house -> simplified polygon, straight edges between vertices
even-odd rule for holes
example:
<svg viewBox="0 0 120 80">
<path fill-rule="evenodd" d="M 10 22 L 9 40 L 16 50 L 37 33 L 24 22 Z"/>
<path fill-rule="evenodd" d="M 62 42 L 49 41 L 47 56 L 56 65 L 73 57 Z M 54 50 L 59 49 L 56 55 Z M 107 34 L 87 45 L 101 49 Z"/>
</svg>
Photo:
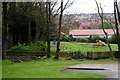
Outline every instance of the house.
<svg viewBox="0 0 120 80">
<path fill-rule="evenodd" d="M 80 29 L 98 29 L 99 27 L 99 23 L 94 21 L 90 22 L 81 22 L 79 26 Z"/>
<path fill-rule="evenodd" d="M 89 38 L 91 36 L 99 35 L 100 37 L 104 37 L 105 35 L 102 29 L 81 29 L 83 30 L 77 29 L 71 29 L 73 30 L 69 30 L 69 35 L 72 35 L 74 39 L 75 38 Z M 115 32 L 111 29 L 105 29 L 106 33 L 107 31 L 108 37 L 111 37 L 114 33 Z"/>
</svg>

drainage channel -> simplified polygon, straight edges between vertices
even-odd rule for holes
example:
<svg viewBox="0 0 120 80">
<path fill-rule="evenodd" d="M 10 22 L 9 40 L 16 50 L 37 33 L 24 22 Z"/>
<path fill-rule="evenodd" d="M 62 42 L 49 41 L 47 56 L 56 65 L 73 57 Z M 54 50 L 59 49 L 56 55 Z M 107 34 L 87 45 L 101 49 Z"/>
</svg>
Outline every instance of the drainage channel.
<svg viewBox="0 0 120 80">
<path fill-rule="evenodd" d="M 79 70 L 105 70 L 107 69 L 99 68 L 66 68 L 66 69 Z"/>
<path fill-rule="evenodd" d="M 75 72 L 83 70 L 81 71 L 85 71 L 88 70 L 86 71 L 91 70 L 105 70 L 107 69 L 99 68 L 66 68 L 60 71 L 65 71 L 72 72 L 70 71 Z"/>
<path fill-rule="evenodd" d="M 60 71 L 65 72 L 77 72 L 90 73 L 100 74 L 108 76 L 110 78 L 118 78 L 117 72 L 109 70 L 110 69 L 98 68 L 66 68 Z"/>
</svg>

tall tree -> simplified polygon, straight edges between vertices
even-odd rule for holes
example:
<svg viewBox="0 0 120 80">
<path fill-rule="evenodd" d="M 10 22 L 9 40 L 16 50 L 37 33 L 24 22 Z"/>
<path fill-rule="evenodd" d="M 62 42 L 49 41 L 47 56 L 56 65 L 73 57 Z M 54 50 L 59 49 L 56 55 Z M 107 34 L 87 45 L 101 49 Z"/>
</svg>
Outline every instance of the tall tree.
<svg viewBox="0 0 120 80">
<path fill-rule="evenodd" d="M 46 3 L 46 21 L 47 33 L 47 56 L 49 59 L 50 55 L 50 33 L 51 21 L 51 2 L 49 1 L 47 2 Z"/>
<path fill-rule="evenodd" d="M 58 13 L 60 9 L 60 13 L 59 13 L 59 25 L 58 26 L 60 26 L 58 27 L 58 34 L 57 34 L 57 47 L 56 47 L 57 49 L 56 50 L 55 56 L 54 59 L 59 59 L 59 51 L 60 51 L 60 35 L 61 35 L 62 16 L 63 17 L 63 11 L 72 5 L 74 1 L 70 2 L 70 0 L 67 0 L 67 2 L 63 5 L 63 0 L 61 0 L 61 4 L 60 4 L 60 7 L 57 9 L 56 14 L 54 16 L 56 16 Z M 70 3 L 69 3 L 70 2 Z"/>
<path fill-rule="evenodd" d="M 6 54 L 7 40 L 7 3 L 5 2 L 3 2 L 3 17 L 2 21 L 3 19 L 2 30 L 2 59 L 5 59 L 6 58 Z"/>
<path fill-rule="evenodd" d="M 57 48 L 55 55 L 55 59 L 58 59 L 59 57 L 60 45 L 60 41 L 61 29 L 62 20 L 63 10 L 64 12 L 63 7 L 63 0 L 61 0 L 61 10 L 59 18 L 59 26 L 58 35 Z"/>
<path fill-rule="evenodd" d="M 46 21 L 44 13 L 45 14 L 46 14 L 45 11 L 45 3 L 43 2 L 37 2 L 39 3 L 35 3 L 35 10 L 33 11 L 34 13 L 36 24 L 36 31 L 35 38 L 35 42 L 37 42 L 40 38 L 41 33 L 45 32 L 46 30 L 46 24 L 45 26 L 46 22 L 45 19 Z"/>
<path fill-rule="evenodd" d="M 119 34 L 120 34 L 119 32 L 118 23 L 119 22 L 120 25 L 120 14 L 117 3 L 117 0 L 115 0 L 114 3 L 114 10 L 115 22 L 116 31 L 117 37 L 117 42 L 119 53 L 120 51 L 120 38 Z M 117 19 L 117 13 L 118 15 L 118 21 Z"/>
<path fill-rule="evenodd" d="M 103 12 L 103 8 L 102 8 L 100 3 L 100 6 L 99 6 L 97 1 L 95 0 L 97 7 L 99 16 L 101 20 L 101 26 L 105 35 L 105 36 L 109 50 L 110 50 L 110 56 L 113 60 L 114 58 L 114 56 L 112 52 L 112 49 L 108 40 L 108 35 L 104 28 L 104 21 Z"/>
</svg>

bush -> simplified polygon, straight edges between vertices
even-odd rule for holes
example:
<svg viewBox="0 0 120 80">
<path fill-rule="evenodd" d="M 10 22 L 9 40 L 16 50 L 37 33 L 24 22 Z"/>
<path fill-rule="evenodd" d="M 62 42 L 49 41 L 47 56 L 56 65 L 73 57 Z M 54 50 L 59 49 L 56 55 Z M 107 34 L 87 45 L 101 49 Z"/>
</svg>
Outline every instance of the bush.
<svg viewBox="0 0 120 80">
<path fill-rule="evenodd" d="M 13 51 L 18 50 L 24 50 L 25 51 L 30 50 L 30 47 L 24 44 L 17 43 L 19 44 L 14 46 L 9 50 Z"/>
<path fill-rule="evenodd" d="M 63 35 L 62 39 L 60 40 L 63 41 L 67 42 L 74 41 L 73 37 L 71 36 L 73 35 L 65 36 L 67 35 Z"/>
<path fill-rule="evenodd" d="M 84 57 L 84 55 L 80 52 L 82 51 L 75 51 L 77 52 L 72 52 L 73 56 L 72 58 L 77 59 L 83 59 Z"/>
<path fill-rule="evenodd" d="M 45 51 L 47 46 L 46 47 L 46 43 L 43 41 L 39 41 L 36 43 L 32 43 L 29 45 L 18 43 L 19 44 L 14 46 L 9 50 L 13 51 L 17 50 L 30 51 Z"/>
<path fill-rule="evenodd" d="M 112 35 L 112 37 L 109 39 L 110 43 L 117 43 L 117 34 Z M 119 40 L 120 40 L 120 37 L 119 37 Z M 120 35 L 119 36 L 120 36 Z"/>
<path fill-rule="evenodd" d="M 80 38 L 80 42 L 88 42 L 90 41 L 86 38 Z"/>
<path fill-rule="evenodd" d="M 89 42 L 94 42 L 95 44 L 96 40 L 100 40 L 106 42 L 105 38 L 103 38 L 99 36 L 90 36 L 92 37 L 88 38 Z"/>
</svg>

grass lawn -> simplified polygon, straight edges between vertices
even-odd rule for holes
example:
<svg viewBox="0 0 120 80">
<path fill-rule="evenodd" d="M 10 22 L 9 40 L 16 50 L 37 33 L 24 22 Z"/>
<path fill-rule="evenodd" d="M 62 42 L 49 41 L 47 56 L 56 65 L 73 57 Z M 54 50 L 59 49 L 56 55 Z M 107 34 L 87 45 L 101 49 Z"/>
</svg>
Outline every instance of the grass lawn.
<svg viewBox="0 0 120 80">
<path fill-rule="evenodd" d="M 95 74 L 84 73 L 76 72 L 61 72 L 61 70 L 69 66 L 76 65 L 76 64 L 91 63 L 95 64 L 98 63 L 102 63 L 117 62 L 117 60 L 106 59 L 96 60 L 78 60 L 80 61 L 74 60 L 67 60 L 62 58 L 58 60 L 48 59 L 46 59 L 34 61 L 29 62 L 15 63 L 11 62 L 6 60 L 2 61 L 2 77 L 5 78 L 103 78 L 107 77 L 105 75 Z M 61 47 L 62 47 L 64 48 L 60 51 L 80 51 L 85 53 L 91 51 L 100 52 L 109 51 L 108 47 L 106 46 L 101 46 L 98 48 L 93 48 L 93 45 L 96 43 L 81 43 L 77 42 L 79 43 L 73 42 L 61 42 Z M 113 51 L 117 51 L 117 45 L 115 44 L 111 44 Z M 52 51 L 55 51 L 55 47 L 52 47 Z"/>
<path fill-rule="evenodd" d="M 114 61 L 109 59 L 101 60 L 94 60 L 96 61 L 90 60 L 82 60 L 80 61 L 74 60 L 58 59 L 60 60 L 46 59 L 42 59 L 44 60 L 40 60 L 29 62 L 17 63 L 13 63 L 9 61 L 5 60 L 6 61 L 2 61 L 2 71 L 3 69 L 2 76 L 4 78 L 104 78 L 107 76 L 96 74 L 81 73 L 79 72 L 62 72 L 59 70 L 61 70 L 69 66 L 76 65 L 76 64 L 89 63 L 101 63 L 116 62 L 117 60 Z"/>
<path fill-rule="evenodd" d="M 74 52 L 72 51 L 81 51 L 82 53 L 91 52 L 91 51 L 96 52 L 102 52 L 109 51 L 109 48 L 106 46 L 100 46 L 97 48 L 92 45 L 95 45 L 95 43 L 87 43 L 73 42 L 61 42 L 60 47 L 61 45 L 62 50 L 61 48 L 61 51 L 65 51 L 65 52 L 70 51 Z M 118 51 L 117 46 L 116 44 L 111 44 L 112 50 L 114 51 Z M 50 50 L 55 51 L 55 48 L 57 47 L 52 47 L 52 49 Z"/>
</svg>

